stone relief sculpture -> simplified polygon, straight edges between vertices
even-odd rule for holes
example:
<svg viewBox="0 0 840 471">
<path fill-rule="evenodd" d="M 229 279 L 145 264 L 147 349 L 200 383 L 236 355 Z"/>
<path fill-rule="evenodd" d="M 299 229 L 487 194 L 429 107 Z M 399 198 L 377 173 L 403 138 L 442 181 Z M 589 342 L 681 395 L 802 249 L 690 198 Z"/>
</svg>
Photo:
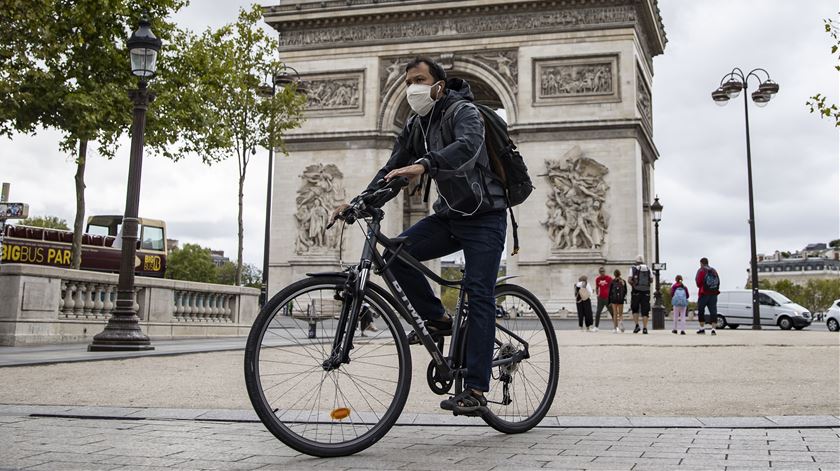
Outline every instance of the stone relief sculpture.
<svg viewBox="0 0 840 471">
<path fill-rule="evenodd" d="M 341 109 L 359 109 L 361 105 L 361 75 L 349 77 L 345 76 L 337 77 L 309 79 L 305 79 L 304 82 L 308 90 L 307 97 L 307 111 L 315 111 Z"/>
<path fill-rule="evenodd" d="M 614 90 L 613 72 L 611 63 L 607 63 L 567 65 L 556 65 L 544 66 L 540 68 L 540 97 L 560 97 L 574 95 L 589 95 L 612 94 Z"/>
<path fill-rule="evenodd" d="M 340 233 L 336 229 L 326 230 L 328 224 L 330 212 L 345 198 L 345 193 L 342 183 L 344 174 L 333 164 L 314 164 L 306 167 L 304 171 L 300 176 L 302 183 L 298 190 L 296 199 L 297 209 L 295 216 L 298 227 L 296 243 L 296 254 L 301 255 L 325 254 L 338 249 Z"/>
<path fill-rule="evenodd" d="M 449 17 L 442 20 L 436 17 L 420 20 L 370 24 L 350 25 L 317 28 L 310 25 L 300 29 L 285 29 L 282 41 L 284 48 L 304 47 L 317 45 L 322 46 L 370 41 L 472 34 L 481 34 L 524 31 L 528 32 L 544 29 L 571 29 L 582 26 L 597 25 L 634 24 L 637 18 L 635 8 L 631 6 L 619 6 L 615 7 L 598 7 L 575 10 L 559 10 L 539 12 L 525 12 L 517 14 L 490 14 Z"/>
<path fill-rule="evenodd" d="M 487 65 L 494 70 L 510 85 L 513 92 L 518 94 L 518 54 L 515 49 L 510 51 L 503 51 L 493 52 L 491 56 L 483 55 L 476 56 L 476 59 Z"/>
<path fill-rule="evenodd" d="M 592 159 L 583 157 L 580 147 L 576 146 L 561 159 L 546 161 L 547 173 L 542 175 L 548 179 L 550 186 L 550 192 L 546 203 L 548 216 L 546 221 L 540 223 L 546 228 L 555 250 L 572 249 L 599 249 L 603 246 L 608 230 L 609 216 L 605 207 L 606 198 L 609 187 L 604 179 L 608 172 L 607 167 Z"/>
<path fill-rule="evenodd" d="M 637 105 L 643 117 L 649 125 L 652 125 L 652 108 L 651 95 L 646 83 L 645 84 L 644 79 L 640 72 L 637 70 L 636 78 L 637 84 Z"/>
</svg>

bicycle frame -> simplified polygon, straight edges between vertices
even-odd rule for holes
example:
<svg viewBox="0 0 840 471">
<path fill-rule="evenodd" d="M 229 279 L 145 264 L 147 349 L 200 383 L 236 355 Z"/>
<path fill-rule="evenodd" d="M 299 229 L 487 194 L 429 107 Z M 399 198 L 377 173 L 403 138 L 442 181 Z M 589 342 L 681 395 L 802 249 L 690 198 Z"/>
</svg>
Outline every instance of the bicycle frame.
<svg viewBox="0 0 840 471">
<path fill-rule="evenodd" d="M 466 294 L 464 290 L 460 289 L 456 309 L 448 355 L 444 356 L 436 341 L 427 330 L 423 320 L 415 310 L 390 270 L 390 265 L 398 259 L 407 263 L 421 272 L 428 278 L 443 286 L 462 287 L 463 280 L 451 281 L 438 276 L 419 261 L 403 251 L 405 240 L 399 238 L 391 240 L 380 232 L 380 225 L 385 213 L 379 209 L 372 209 L 372 217 L 366 221 L 365 241 L 359 264 L 349 270 L 349 277 L 344 291 L 345 295 L 351 294 L 353 298 L 351 303 L 345 302 L 339 320 L 330 358 L 324 362 L 324 369 L 332 369 L 350 361 L 349 355 L 356 326 L 363 306 L 361 303 L 369 281 L 371 269 L 382 276 L 395 302 L 391 303 L 398 313 L 414 330 L 435 363 L 439 373 L 443 378 L 450 380 L 463 375 L 466 370 L 460 363 L 464 340 L 463 333 L 468 315 L 464 305 Z M 527 341 L 497 323 L 496 327 L 523 344 L 524 349 L 513 356 L 503 359 L 497 359 L 492 362 L 492 367 L 510 364 L 529 357 Z M 391 256 L 388 261 L 376 248 L 379 243 L 391 251 Z M 497 338 L 496 344 L 501 345 Z"/>
</svg>

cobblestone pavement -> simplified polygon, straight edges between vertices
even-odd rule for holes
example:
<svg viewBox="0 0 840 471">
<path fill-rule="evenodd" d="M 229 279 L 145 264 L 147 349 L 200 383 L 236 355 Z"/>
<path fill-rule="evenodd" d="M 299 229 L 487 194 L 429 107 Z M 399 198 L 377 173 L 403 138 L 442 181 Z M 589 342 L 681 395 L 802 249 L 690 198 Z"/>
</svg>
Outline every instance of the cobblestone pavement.
<svg viewBox="0 0 840 471">
<path fill-rule="evenodd" d="M 840 427 L 793 428 L 583 428 L 539 427 L 526 434 L 503 435 L 485 426 L 395 426 L 378 444 L 355 456 L 331 459 L 319 459 L 299 454 L 281 444 L 258 423 L 246 423 L 190 420 L 143 420 L 20 416 L 0 415 L 0 469 L 69 470 L 192 470 L 313 469 L 322 470 L 345 469 L 524 470 L 541 468 L 554 469 L 645 470 L 700 469 L 840 470 Z"/>
</svg>

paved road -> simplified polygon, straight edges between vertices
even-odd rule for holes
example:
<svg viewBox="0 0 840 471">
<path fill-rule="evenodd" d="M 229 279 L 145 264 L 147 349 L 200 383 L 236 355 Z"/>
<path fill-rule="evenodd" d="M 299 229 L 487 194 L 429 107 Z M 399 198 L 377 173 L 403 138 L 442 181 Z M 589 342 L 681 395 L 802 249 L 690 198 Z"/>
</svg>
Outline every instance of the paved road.
<svg viewBox="0 0 840 471">
<path fill-rule="evenodd" d="M 747 469 L 754 470 L 840 470 L 840 428 L 582 428 L 540 427 L 522 435 L 503 435 L 483 426 L 396 426 L 378 444 L 355 456 L 331 459 L 319 459 L 299 454 L 281 444 L 259 424 L 184 420 L 114 420 L 0 415 L 0 469 L 153 471 L 175 469 L 194 470 L 311 469 L 326 470 L 351 469 L 464 470 L 597 469 L 644 471 L 649 470 Z"/>
</svg>

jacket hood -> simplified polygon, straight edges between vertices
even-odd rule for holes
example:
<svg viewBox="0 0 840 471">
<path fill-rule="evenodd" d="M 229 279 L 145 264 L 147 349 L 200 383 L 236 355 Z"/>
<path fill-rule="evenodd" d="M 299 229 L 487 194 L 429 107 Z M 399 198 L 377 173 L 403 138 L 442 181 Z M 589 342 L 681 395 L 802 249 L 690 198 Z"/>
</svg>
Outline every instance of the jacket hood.
<svg viewBox="0 0 840 471">
<path fill-rule="evenodd" d="M 475 98 L 468 83 L 464 80 L 459 78 L 451 78 L 446 81 L 446 86 L 448 93 L 446 99 L 447 105 L 451 102 L 462 100 L 466 100 L 472 102 Z"/>
</svg>

